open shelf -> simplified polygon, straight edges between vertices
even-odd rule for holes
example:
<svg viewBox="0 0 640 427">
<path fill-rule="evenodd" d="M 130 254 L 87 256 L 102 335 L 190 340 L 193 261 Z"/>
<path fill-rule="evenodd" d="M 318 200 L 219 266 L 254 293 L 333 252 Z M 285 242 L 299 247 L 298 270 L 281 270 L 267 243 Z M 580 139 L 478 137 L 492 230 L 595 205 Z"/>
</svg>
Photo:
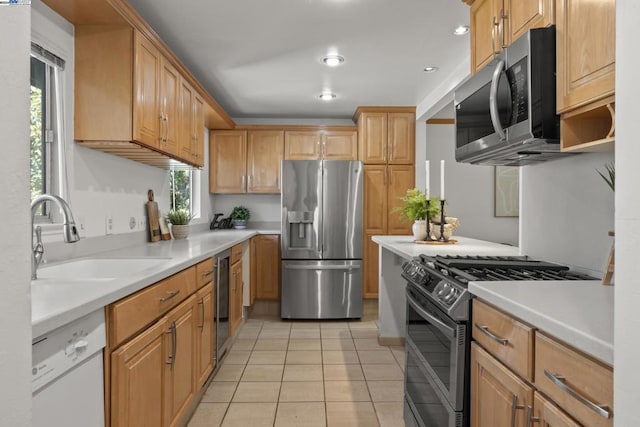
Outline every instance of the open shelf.
<svg viewBox="0 0 640 427">
<path fill-rule="evenodd" d="M 609 97 L 602 100 L 566 113 L 561 116 L 561 150 L 564 152 L 602 152 L 614 150 L 615 132 L 615 97 Z"/>
</svg>

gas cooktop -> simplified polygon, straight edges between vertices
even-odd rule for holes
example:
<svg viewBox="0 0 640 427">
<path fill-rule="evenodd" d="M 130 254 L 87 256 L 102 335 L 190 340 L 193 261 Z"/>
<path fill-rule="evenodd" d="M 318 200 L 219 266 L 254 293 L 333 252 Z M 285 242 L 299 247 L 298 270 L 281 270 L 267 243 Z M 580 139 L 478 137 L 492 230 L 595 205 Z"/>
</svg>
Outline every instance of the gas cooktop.
<svg viewBox="0 0 640 427">
<path fill-rule="evenodd" d="M 404 263 L 402 267 L 402 276 L 423 294 L 438 305 L 442 309 L 455 319 L 464 320 L 468 319 L 470 294 L 467 289 L 468 281 L 479 281 L 564 280 L 597 280 L 592 277 L 582 274 L 570 271 L 567 266 L 532 259 L 526 256 L 431 256 L 422 255 Z"/>
</svg>

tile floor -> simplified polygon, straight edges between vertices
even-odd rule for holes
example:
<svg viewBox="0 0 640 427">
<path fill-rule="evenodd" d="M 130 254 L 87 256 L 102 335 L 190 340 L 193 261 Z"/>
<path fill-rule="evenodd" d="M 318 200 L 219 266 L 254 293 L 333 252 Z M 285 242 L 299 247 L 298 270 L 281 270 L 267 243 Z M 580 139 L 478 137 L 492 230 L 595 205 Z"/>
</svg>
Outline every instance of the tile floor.
<svg viewBox="0 0 640 427">
<path fill-rule="evenodd" d="M 402 415 L 404 350 L 400 347 L 388 347 L 377 345 L 377 322 L 366 318 L 362 321 L 348 322 L 329 321 L 319 322 L 247 319 L 210 385 L 190 422 L 188 427 L 321 426 L 404 427 Z"/>
</svg>

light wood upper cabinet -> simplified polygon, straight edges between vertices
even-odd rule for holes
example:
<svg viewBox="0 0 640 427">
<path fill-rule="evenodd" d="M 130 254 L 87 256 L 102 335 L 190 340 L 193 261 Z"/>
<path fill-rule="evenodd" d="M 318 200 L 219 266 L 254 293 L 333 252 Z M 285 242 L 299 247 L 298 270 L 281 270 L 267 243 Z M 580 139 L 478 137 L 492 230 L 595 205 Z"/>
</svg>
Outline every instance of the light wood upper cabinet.
<svg viewBox="0 0 640 427">
<path fill-rule="evenodd" d="M 322 159 L 331 160 L 357 160 L 357 144 L 358 146 L 357 133 L 355 130 L 340 130 L 328 128 L 330 129 L 304 130 L 285 130 L 285 153 L 284 158 L 288 160 L 318 160 Z"/>
<path fill-rule="evenodd" d="M 182 106 L 180 102 L 180 83 L 181 77 L 175 68 L 169 63 L 164 58 L 161 62 L 160 85 L 160 114 L 161 118 L 160 135 L 160 148 L 165 152 L 174 156 L 178 155 L 179 147 L 178 149 L 179 139 L 181 135 L 180 110 Z M 190 105 L 186 107 L 191 110 L 192 106 Z"/>
<path fill-rule="evenodd" d="M 210 135 L 210 193 L 280 193 L 280 173 L 281 161 L 283 156 L 284 132 L 280 130 L 235 130 L 231 131 L 212 131 Z"/>
<path fill-rule="evenodd" d="M 264 300 L 280 300 L 280 272 L 281 264 L 280 243 L 278 235 L 259 235 L 252 238 L 251 243 L 251 284 L 252 294 L 250 299 L 252 304 L 255 299 Z"/>
<path fill-rule="evenodd" d="M 246 131 L 230 131 L 212 131 L 210 135 L 210 193 L 242 193 L 246 191 L 246 180 L 245 176 L 246 160 L 246 140 L 247 136 Z"/>
<path fill-rule="evenodd" d="M 284 131 L 278 130 L 256 130 L 248 132 L 247 143 L 247 159 L 246 163 L 247 185 L 247 192 L 252 193 L 280 193 L 280 176 L 281 162 L 283 158 Z"/>
<path fill-rule="evenodd" d="M 471 346 L 471 427 L 490 427 L 503 426 L 528 427 L 525 422 L 526 407 L 533 405 L 533 388 L 527 384 L 474 342 Z M 513 410 L 515 413 L 515 424 L 511 423 Z"/>
<path fill-rule="evenodd" d="M 358 124 L 358 135 L 359 159 L 366 164 L 414 164 L 415 154 L 415 108 L 398 107 L 389 111 L 380 111 L 383 107 L 363 107 L 356 110 L 355 119 Z"/>
<path fill-rule="evenodd" d="M 491 61 L 493 57 L 527 31 L 532 28 L 546 27 L 554 24 L 555 20 L 554 0 L 476 0 L 471 4 L 470 13 L 471 71 L 474 73 Z"/>
<path fill-rule="evenodd" d="M 557 30 L 557 112 L 564 112 L 614 94 L 615 86 L 615 0 L 601 0 L 597 1 L 581 0 L 556 0 Z"/>
<path fill-rule="evenodd" d="M 161 138 L 161 124 L 164 120 L 160 114 L 160 87 L 161 57 L 159 51 L 145 38 L 139 33 L 135 32 L 134 54 L 135 58 L 134 75 L 134 90 L 135 96 L 133 122 L 133 138 L 149 147 L 160 148 Z"/>
<path fill-rule="evenodd" d="M 111 354 L 110 363 L 111 378 L 110 385 L 110 412 L 111 426 L 116 427 L 143 426 L 148 427 L 164 426 L 164 411 L 163 395 L 168 355 L 165 337 L 167 329 L 167 320 L 163 318 L 154 324 L 145 331 Z"/>
<path fill-rule="evenodd" d="M 185 80 L 181 78 L 180 93 L 180 104 L 179 117 L 180 135 L 178 147 L 178 157 L 199 166 L 204 166 L 204 129 L 205 125 L 204 114 L 204 102 L 189 83 Z"/>
</svg>

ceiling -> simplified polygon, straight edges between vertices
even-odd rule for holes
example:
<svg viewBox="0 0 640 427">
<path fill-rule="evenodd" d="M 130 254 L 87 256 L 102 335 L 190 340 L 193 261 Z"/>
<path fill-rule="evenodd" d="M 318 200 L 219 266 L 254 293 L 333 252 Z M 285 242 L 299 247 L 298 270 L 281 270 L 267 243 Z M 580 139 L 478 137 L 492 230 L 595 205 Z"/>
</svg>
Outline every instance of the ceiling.
<svg viewBox="0 0 640 427">
<path fill-rule="evenodd" d="M 156 31 L 230 116 L 237 118 L 351 118 L 358 105 L 419 105 L 469 54 L 469 36 L 454 36 L 453 29 L 460 25 L 469 25 L 469 8 L 459 0 L 206 0 L 183 2 L 172 0 L 130 0 L 131 4 Z M 320 61 L 322 57 L 334 51 L 345 58 L 344 64 L 330 69 Z M 337 94 L 333 101 L 322 101 L 318 97 L 324 90 Z M 439 72 L 424 73 L 425 66 L 438 66 Z"/>
</svg>

